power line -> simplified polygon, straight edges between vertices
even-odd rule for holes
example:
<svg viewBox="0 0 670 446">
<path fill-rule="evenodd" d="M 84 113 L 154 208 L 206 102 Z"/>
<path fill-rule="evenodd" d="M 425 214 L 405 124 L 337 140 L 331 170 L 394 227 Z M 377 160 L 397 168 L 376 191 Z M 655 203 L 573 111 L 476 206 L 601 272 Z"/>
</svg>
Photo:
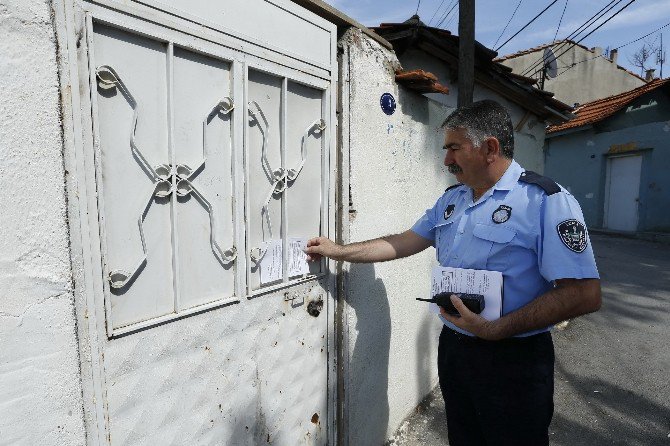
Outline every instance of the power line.
<svg viewBox="0 0 670 446">
<path fill-rule="evenodd" d="M 454 23 L 458 24 L 458 19 L 460 14 L 459 7 L 458 8 L 457 6 L 456 11 L 451 17 L 444 25 L 444 29 L 448 29 L 448 28 L 452 22 L 453 21 L 456 19 L 456 22 Z"/>
<path fill-rule="evenodd" d="M 458 4 L 458 1 L 460 0 L 455 0 L 453 3 L 453 4 L 449 10 L 448 11 L 435 26 L 437 28 L 439 28 L 442 23 L 444 23 L 444 22 L 449 15 L 454 9 Z"/>
<path fill-rule="evenodd" d="M 538 18 L 552 6 L 559 0 L 553 0 L 547 7 L 538 14 L 518 31 L 506 41 L 501 45 L 497 48 L 494 50 L 497 51 L 505 45 L 520 33 L 524 30 Z"/>
<path fill-rule="evenodd" d="M 512 15 L 505 26 L 503 30 L 500 34 L 495 42 L 491 47 L 495 47 L 502 36 L 508 27 L 515 15 L 517 11 L 523 0 L 519 0 L 518 4 L 514 10 Z"/>
<path fill-rule="evenodd" d="M 555 41 L 563 19 L 569 0 L 566 0 L 563 11 L 559 20 L 558 26 L 557 27 L 553 41 Z"/>
<path fill-rule="evenodd" d="M 576 38 L 579 34 L 600 18 L 615 6 L 624 0 L 611 0 L 611 1 L 588 19 L 581 25 L 564 38 L 557 46 L 552 49 L 556 52 L 571 44 L 567 41 L 572 38 Z M 534 70 L 545 63 L 543 56 L 532 64 L 521 73 L 521 75 L 528 75 L 531 73 L 535 74 Z"/>
<path fill-rule="evenodd" d="M 670 22 L 653 31 L 647 34 L 636 39 L 626 43 L 622 45 L 616 46 L 613 48 L 619 49 L 636 42 L 645 38 L 669 26 L 670 26 Z"/>
<path fill-rule="evenodd" d="M 557 56 L 554 57 L 557 59 L 561 56 L 569 51 L 573 47 L 588 37 L 615 17 L 619 14 L 629 6 L 637 0 L 630 0 L 629 2 L 595 28 L 586 35 L 579 40 L 580 41 L 575 42 Z"/>
<path fill-rule="evenodd" d="M 427 24 L 429 26 L 433 19 L 441 8 L 443 4 L 444 4 L 446 0 L 442 0 L 441 2 L 431 17 Z"/>
<path fill-rule="evenodd" d="M 578 35 L 587 30 L 587 29 L 624 0 L 611 0 L 611 1 L 588 19 L 581 25 L 562 40 L 557 46 L 552 49 L 556 52 L 563 50 L 566 46 L 569 48 L 575 45 L 567 41 L 571 39 L 576 39 Z M 531 75 L 535 74 L 537 69 L 545 63 L 543 56 L 522 72 L 521 75 Z"/>
<path fill-rule="evenodd" d="M 419 14 L 418 13 L 419 8 L 420 6 L 421 0 L 418 0 L 417 9 L 416 7 L 415 15 Z"/>
<path fill-rule="evenodd" d="M 587 59 L 574 63 L 569 66 L 562 68 L 566 68 L 566 69 L 557 74 L 556 77 L 559 76 L 569 70 L 580 64 L 600 57 L 605 57 L 601 55 L 597 55 Z"/>
</svg>

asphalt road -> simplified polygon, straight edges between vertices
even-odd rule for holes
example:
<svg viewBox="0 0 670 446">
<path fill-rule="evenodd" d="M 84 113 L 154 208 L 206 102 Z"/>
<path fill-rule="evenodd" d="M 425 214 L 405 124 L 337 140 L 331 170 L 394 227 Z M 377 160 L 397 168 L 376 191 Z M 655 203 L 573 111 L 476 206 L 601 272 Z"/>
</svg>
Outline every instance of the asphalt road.
<svg viewBox="0 0 670 446">
<path fill-rule="evenodd" d="M 550 430 L 552 446 L 596 446 L 605 445 L 638 446 L 670 446 L 670 245 L 603 235 L 591 235 L 602 282 L 603 306 L 599 312 L 570 321 L 565 329 L 553 331 L 556 353 L 555 394 L 555 413 Z M 417 445 L 448 445 L 443 401 L 437 388 L 401 427 L 389 444 L 402 446 Z"/>
</svg>

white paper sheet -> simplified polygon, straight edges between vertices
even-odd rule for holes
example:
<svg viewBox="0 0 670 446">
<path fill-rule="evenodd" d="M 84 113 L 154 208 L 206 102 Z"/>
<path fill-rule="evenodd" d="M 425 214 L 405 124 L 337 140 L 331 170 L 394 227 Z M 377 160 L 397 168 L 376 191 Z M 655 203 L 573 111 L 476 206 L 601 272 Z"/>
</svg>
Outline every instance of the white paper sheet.
<svg viewBox="0 0 670 446">
<path fill-rule="evenodd" d="M 442 292 L 452 292 L 456 294 L 464 293 L 469 294 L 480 294 L 484 296 L 485 303 L 485 307 L 481 314 L 481 316 L 488 320 L 494 320 L 499 318 L 502 314 L 502 301 L 503 277 L 501 272 L 493 271 L 443 267 L 437 266 L 433 268 L 432 277 L 431 297 Z M 430 310 L 439 314 L 439 307 L 433 303 Z"/>
<path fill-rule="evenodd" d="M 289 238 L 289 262 L 288 273 L 289 277 L 307 274 L 309 273 L 309 267 L 306 254 L 304 251 L 307 246 L 307 238 Z"/>
<path fill-rule="evenodd" d="M 282 264 L 282 255 L 283 253 L 282 240 L 270 240 L 263 243 L 263 248 L 266 249 L 265 255 L 260 259 L 260 277 L 261 283 L 265 283 L 274 282 L 282 279 L 283 275 Z"/>
</svg>

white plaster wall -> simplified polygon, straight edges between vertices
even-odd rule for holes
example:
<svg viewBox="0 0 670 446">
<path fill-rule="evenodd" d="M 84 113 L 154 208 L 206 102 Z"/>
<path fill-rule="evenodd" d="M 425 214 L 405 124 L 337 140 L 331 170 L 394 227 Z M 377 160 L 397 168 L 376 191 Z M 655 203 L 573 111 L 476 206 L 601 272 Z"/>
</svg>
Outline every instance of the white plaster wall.
<svg viewBox="0 0 670 446">
<path fill-rule="evenodd" d="M 0 104 L 0 235 L 0 444 L 51 445 L 77 445 L 85 443 L 77 345 L 66 218 L 56 47 L 50 0 L 0 0 L 0 90 L 2 94 Z"/>
<path fill-rule="evenodd" d="M 555 93 L 555 98 L 567 104 L 584 103 L 631 90 L 645 84 L 644 80 L 631 74 L 616 64 L 592 51 L 578 46 L 574 46 L 561 55 L 567 48 L 555 46 L 555 53 L 558 57 L 558 76 L 545 81 L 545 90 Z M 515 73 L 520 74 L 530 67 L 534 66 L 542 57 L 543 50 L 501 61 L 501 63 L 512 68 Z M 538 74 L 530 76 L 537 78 Z"/>
<path fill-rule="evenodd" d="M 455 182 L 443 166 L 443 134 L 440 126 L 450 110 L 437 102 L 396 85 L 393 70 L 398 67 L 396 56 L 356 30 L 349 30 L 339 42 L 344 51 L 340 68 L 344 70 L 342 131 L 345 181 L 349 181 L 354 212 L 344 216 L 344 238 L 354 242 L 407 230 L 443 192 L 446 186 Z M 426 304 L 414 300 L 429 295 L 429 274 L 436 257 L 432 248 L 416 256 L 391 262 L 374 264 L 345 264 L 345 299 L 347 303 L 345 318 L 345 424 L 348 430 L 349 444 L 358 446 L 383 444 L 437 382 L 437 343 L 442 324 L 435 315 L 428 313 Z M 384 115 L 379 105 L 380 95 L 391 92 L 397 100 L 397 111 L 391 116 Z"/>
<path fill-rule="evenodd" d="M 516 127 L 525 117 L 527 110 L 515 103 L 508 100 L 490 89 L 475 83 L 473 95 L 473 101 L 488 99 L 497 101 L 505 107 L 510 114 L 515 130 L 515 144 L 514 159 L 527 169 L 541 174 L 544 170 L 544 162 L 543 149 L 546 124 L 533 114 L 527 118 L 521 127 Z M 409 49 L 399 58 L 405 70 L 422 69 L 431 72 L 437 76 L 440 83 L 449 87 L 450 95 L 434 94 L 426 94 L 425 96 L 435 100 L 451 108 L 455 108 L 457 104 L 458 90 L 458 85 L 450 81 L 447 64 L 436 58 L 420 50 L 414 49 Z"/>
</svg>

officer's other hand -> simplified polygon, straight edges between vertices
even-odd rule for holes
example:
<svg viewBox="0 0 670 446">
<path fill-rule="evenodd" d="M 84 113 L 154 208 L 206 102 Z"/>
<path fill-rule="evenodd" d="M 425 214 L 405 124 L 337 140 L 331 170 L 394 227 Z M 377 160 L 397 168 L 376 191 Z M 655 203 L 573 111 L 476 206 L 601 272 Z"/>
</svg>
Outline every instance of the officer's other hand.
<svg viewBox="0 0 670 446">
<path fill-rule="evenodd" d="M 341 247 L 326 237 L 317 237 L 309 240 L 308 239 L 306 251 L 308 261 L 319 261 L 322 257 L 335 258 Z"/>
<path fill-rule="evenodd" d="M 459 328 L 465 330 L 482 339 L 491 340 L 497 340 L 498 338 L 494 331 L 494 322 L 486 320 L 481 316 L 469 310 L 462 301 L 458 295 L 451 295 L 450 299 L 455 308 L 459 312 L 460 316 L 454 316 L 449 314 L 442 308 L 440 308 L 441 315 L 447 320 Z"/>
</svg>

